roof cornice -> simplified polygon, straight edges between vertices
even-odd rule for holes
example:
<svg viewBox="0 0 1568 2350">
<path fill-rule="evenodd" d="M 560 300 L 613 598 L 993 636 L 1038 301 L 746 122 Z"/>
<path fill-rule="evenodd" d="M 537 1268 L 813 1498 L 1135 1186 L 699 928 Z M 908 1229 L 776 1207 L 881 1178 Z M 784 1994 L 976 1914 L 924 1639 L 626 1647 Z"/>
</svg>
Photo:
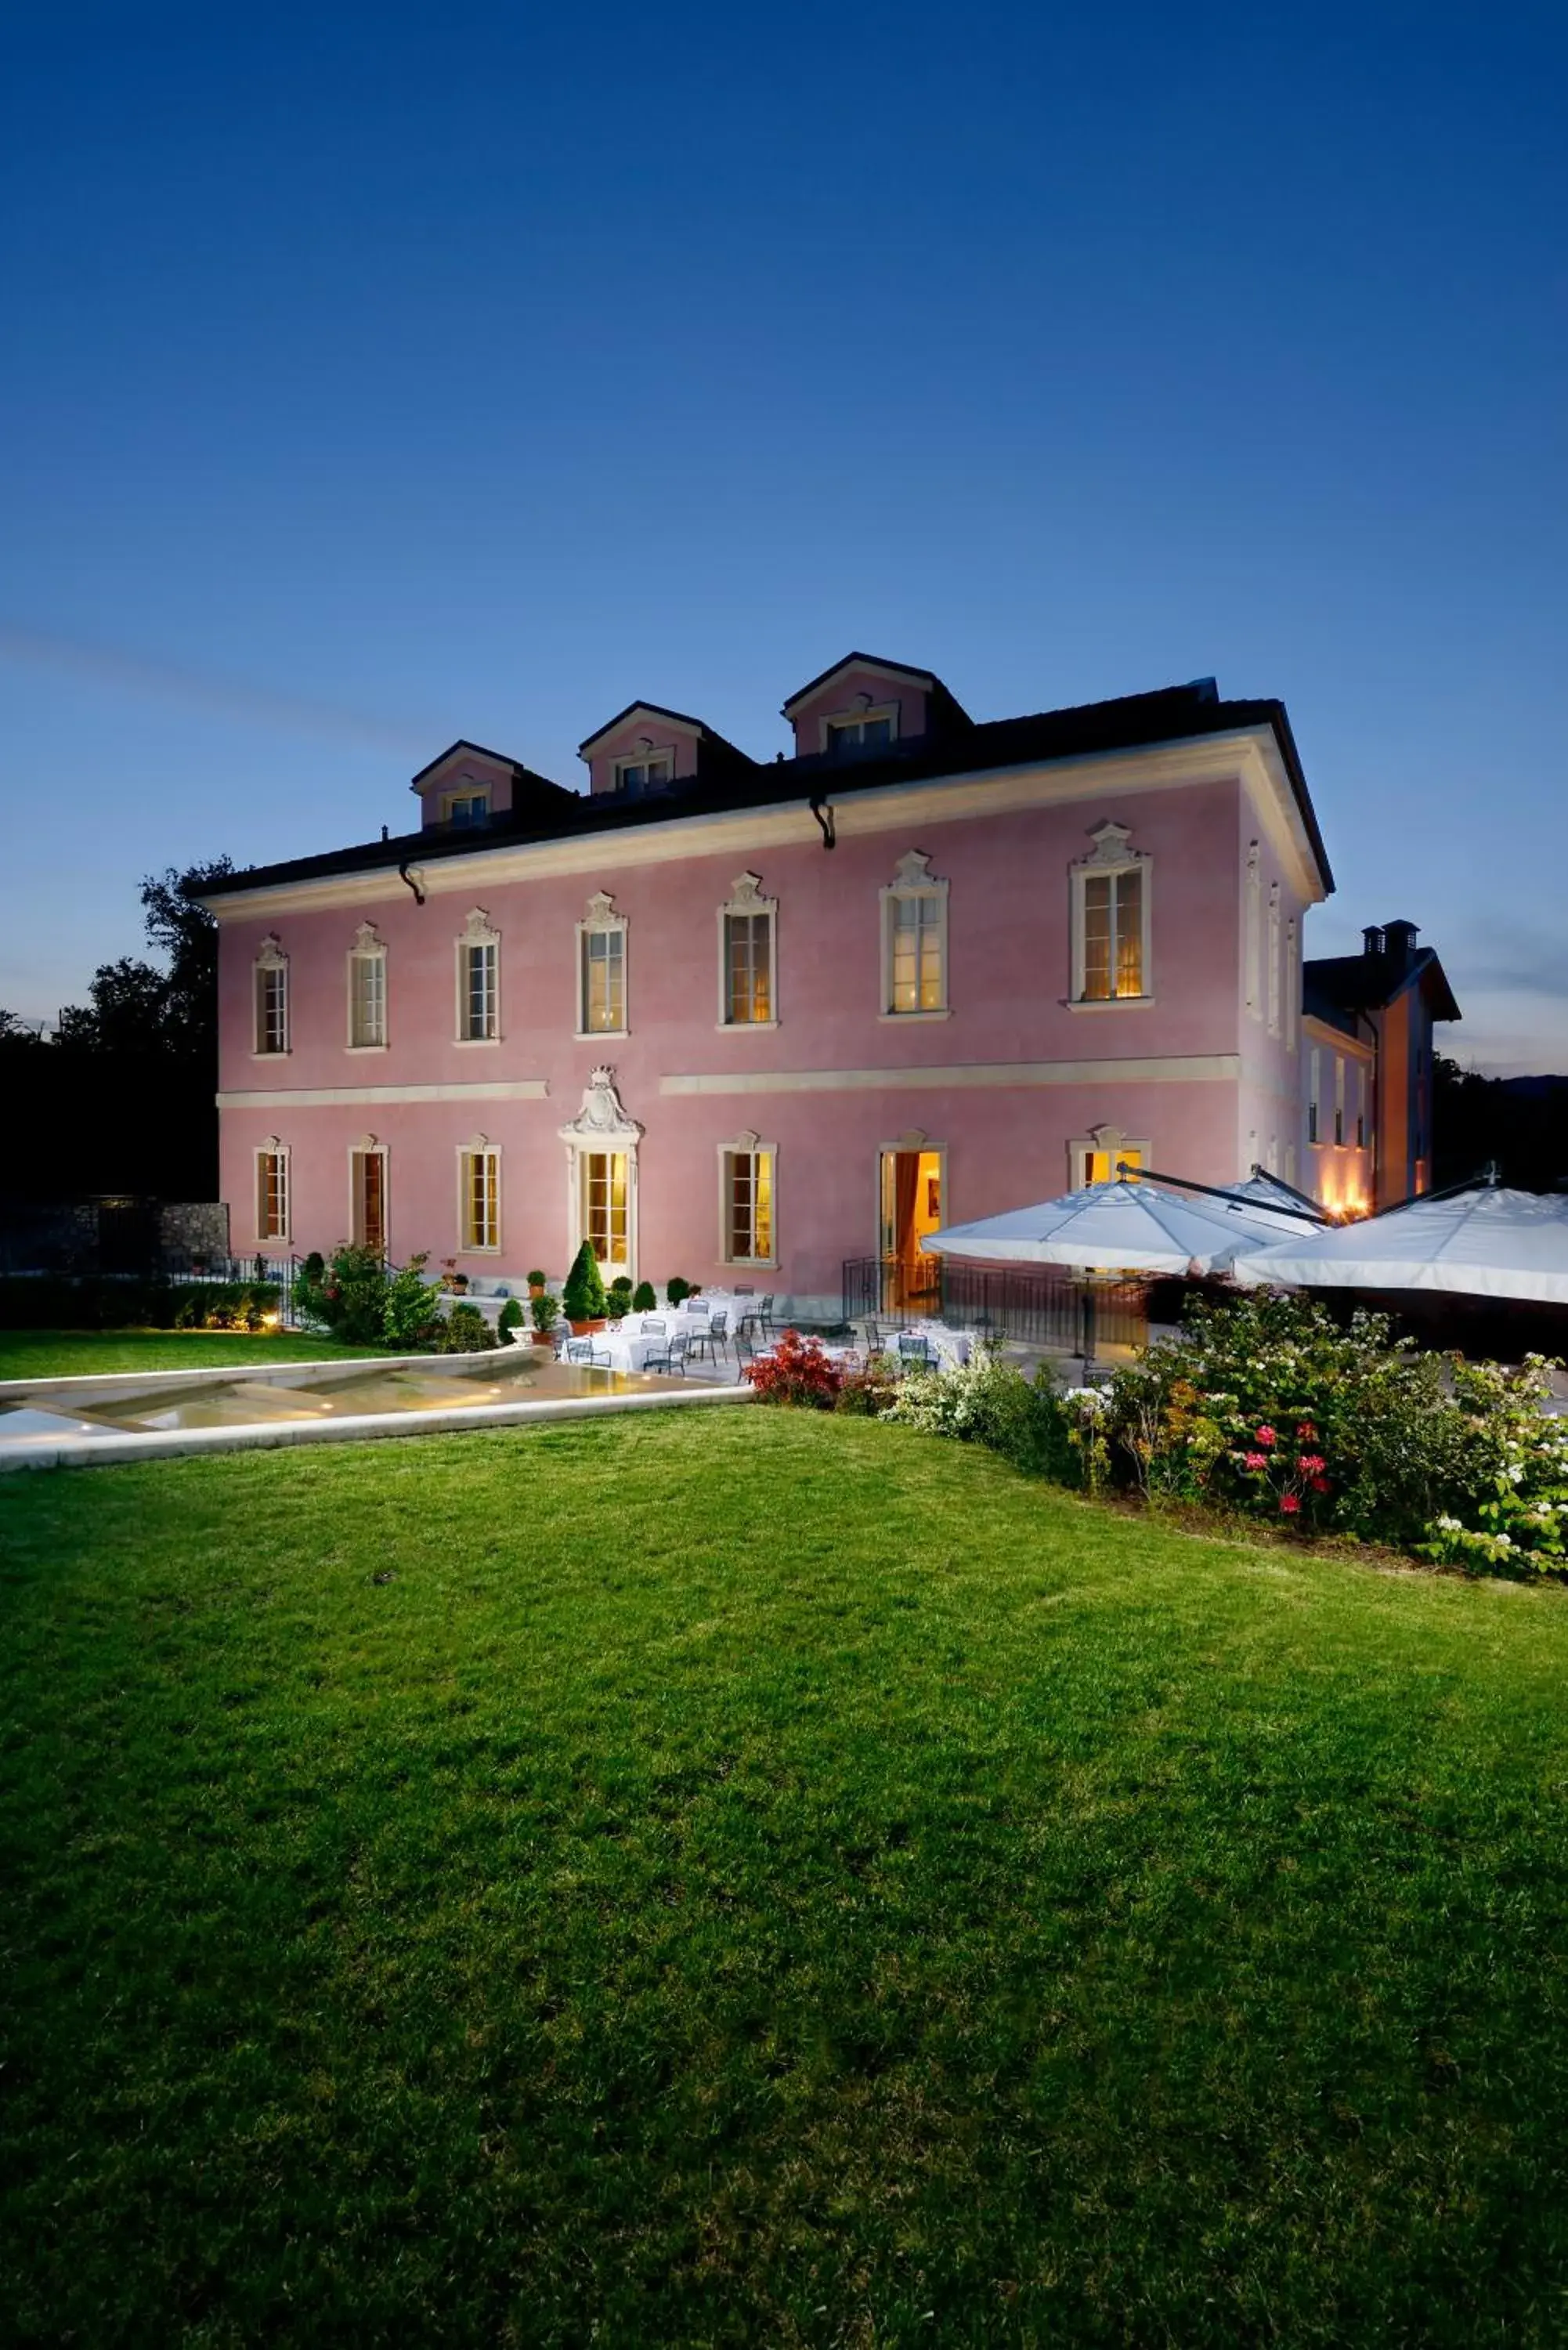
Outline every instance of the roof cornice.
<svg viewBox="0 0 1568 2350">
<path fill-rule="evenodd" d="M 836 797 L 827 789 L 840 838 L 937 826 L 1025 809 L 1240 780 L 1284 869 L 1304 902 L 1319 902 L 1327 893 L 1270 726 L 1257 725 L 1137 747 L 888 785 Z M 494 843 L 423 863 L 411 852 L 407 866 L 426 895 L 462 895 L 502 883 L 677 863 L 701 857 L 739 857 L 819 837 L 807 795 L 798 792 L 784 802 L 672 817 L 615 830 L 576 833 L 529 843 Z M 319 909 L 400 902 L 405 886 L 396 867 L 379 864 L 360 870 L 225 892 L 204 902 L 222 924 Z"/>
</svg>

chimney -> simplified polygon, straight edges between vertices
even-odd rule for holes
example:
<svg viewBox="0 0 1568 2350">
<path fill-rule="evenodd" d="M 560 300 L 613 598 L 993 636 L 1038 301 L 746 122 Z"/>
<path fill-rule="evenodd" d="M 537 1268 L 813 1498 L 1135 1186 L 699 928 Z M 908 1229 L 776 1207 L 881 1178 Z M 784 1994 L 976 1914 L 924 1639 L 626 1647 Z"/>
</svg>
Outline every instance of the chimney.
<svg viewBox="0 0 1568 2350">
<path fill-rule="evenodd" d="M 1363 931 L 1364 953 L 1370 957 L 1380 957 L 1386 951 L 1384 931 L 1380 926 L 1366 926 Z"/>
<path fill-rule="evenodd" d="M 1418 926 L 1407 920 L 1397 920 L 1385 925 L 1385 931 L 1387 954 L 1397 969 L 1403 971 L 1409 967 L 1418 939 Z"/>
</svg>

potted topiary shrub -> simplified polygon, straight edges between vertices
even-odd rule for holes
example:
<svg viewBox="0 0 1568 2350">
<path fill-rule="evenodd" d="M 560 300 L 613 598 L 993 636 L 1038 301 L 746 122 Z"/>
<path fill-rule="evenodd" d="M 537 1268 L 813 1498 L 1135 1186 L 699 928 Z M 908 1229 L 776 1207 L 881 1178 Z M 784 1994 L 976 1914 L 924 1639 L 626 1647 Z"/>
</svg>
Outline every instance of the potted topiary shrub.
<svg viewBox="0 0 1568 2350">
<path fill-rule="evenodd" d="M 669 1305 L 672 1308 L 679 1306 L 685 1298 L 691 1294 L 691 1284 L 681 1276 L 673 1276 L 666 1283 L 666 1296 Z"/>
<path fill-rule="evenodd" d="M 531 1299 L 545 1293 L 546 1285 L 546 1275 L 542 1270 L 532 1270 L 526 1275 L 527 1285 Z"/>
<path fill-rule="evenodd" d="M 533 1343 L 536 1347 L 552 1346 L 554 1327 L 561 1312 L 559 1301 L 545 1290 L 531 1298 L 530 1313 L 533 1323 Z"/>
<path fill-rule="evenodd" d="M 628 1276 L 620 1276 L 610 1284 L 607 1296 L 608 1313 L 612 1318 L 620 1319 L 631 1309 L 633 1285 Z"/>
<path fill-rule="evenodd" d="M 638 1284 L 632 1296 L 632 1311 L 639 1313 L 654 1312 L 657 1306 L 657 1294 L 652 1284 L 645 1281 Z"/>
<path fill-rule="evenodd" d="M 513 1343 L 513 1334 L 522 1326 L 524 1316 L 522 1302 L 514 1296 L 506 1299 L 498 1316 L 497 1328 L 503 1344 Z"/>
<path fill-rule="evenodd" d="M 583 1242 L 563 1287 L 561 1306 L 576 1336 L 587 1335 L 602 1327 L 607 1311 L 607 1298 L 598 1265 L 590 1243 Z"/>
</svg>

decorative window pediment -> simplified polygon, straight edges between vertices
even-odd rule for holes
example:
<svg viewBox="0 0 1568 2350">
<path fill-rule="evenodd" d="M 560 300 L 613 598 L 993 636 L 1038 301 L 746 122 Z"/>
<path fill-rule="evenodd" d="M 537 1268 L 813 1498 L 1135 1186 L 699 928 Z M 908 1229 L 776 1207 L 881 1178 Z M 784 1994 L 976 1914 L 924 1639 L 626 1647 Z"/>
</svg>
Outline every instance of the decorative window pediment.
<svg viewBox="0 0 1568 2350">
<path fill-rule="evenodd" d="M 277 934 L 274 931 L 265 937 L 257 951 L 254 960 L 256 967 L 263 970 L 287 969 L 288 957 Z"/>
<path fill-rule="evenodd" d="M 475 905 L 466 916 L 461 936 L 464 943 L 483 944 L 499 944 L 501 933 L 492 925 L 487 910 Z"/>
</svg>

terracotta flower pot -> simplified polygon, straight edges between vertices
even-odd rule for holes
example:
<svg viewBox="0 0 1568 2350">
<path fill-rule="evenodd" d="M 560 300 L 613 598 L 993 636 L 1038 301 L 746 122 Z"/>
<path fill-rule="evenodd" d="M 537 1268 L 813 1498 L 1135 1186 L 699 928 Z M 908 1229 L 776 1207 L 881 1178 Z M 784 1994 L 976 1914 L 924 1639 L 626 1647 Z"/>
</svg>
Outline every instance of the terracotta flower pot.
<svg viewBox="0 0 1568 2350">
<path fill-rule="evenodd" d="M 604 1316 L 582 1321 L 574 1320 L 568 1325 L 574 1336 L 588 1336 L 603 1330 L 607 1325 Z"/>
<path fill-rule="evenodd" d="M 550 1347 L 553 1344 L 553 1334 L 545 1331 L 534 1330 L 531 1335 L 532 1344 L 536 1347 Z"/>
</svg>

